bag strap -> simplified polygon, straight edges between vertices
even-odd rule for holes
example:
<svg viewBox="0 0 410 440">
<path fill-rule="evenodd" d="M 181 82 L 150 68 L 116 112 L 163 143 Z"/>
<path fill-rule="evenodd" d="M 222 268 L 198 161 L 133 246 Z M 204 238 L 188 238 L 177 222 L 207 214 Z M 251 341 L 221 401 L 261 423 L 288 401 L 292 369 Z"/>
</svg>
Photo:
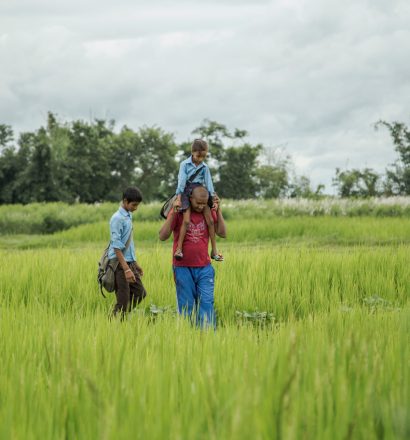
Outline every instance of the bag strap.
<svg viewBox="0 0 410 440">
<path fill-rule="evenodd" d="M 133 225 L 131 228 L 131 231 L 128 238 L 125 246 L 124 251 L 127 251 L 130 245 L 133 231 Z M 110 246 L 111 242 L 110 240 L 104 252 L 108 250 Z"/>
<path fill-rule="evenodd" d="M 191 174 L 191 177 L 187 179 L 187 183 L 192 183 L 195 178 L 204 167 L 203 165 L 202 167 L 198 168 L 192 176 Z"/>
<path fill-rule="evenodd" d="M 133 226 L 131 226 L 131 230 L 128 238 L 126 244 L 124 251 L 127 251 L 130 245 L 133 231 Z"/>
</svg>

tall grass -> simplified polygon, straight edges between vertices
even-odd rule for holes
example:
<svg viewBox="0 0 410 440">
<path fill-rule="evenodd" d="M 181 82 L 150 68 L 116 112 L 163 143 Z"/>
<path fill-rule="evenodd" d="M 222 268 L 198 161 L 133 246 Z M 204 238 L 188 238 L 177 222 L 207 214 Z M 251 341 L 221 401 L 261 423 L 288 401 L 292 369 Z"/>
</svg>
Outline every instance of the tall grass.
<svg viewBox="0 0 410 440">
<path fill-rule="evenodd" d="M 271 332 L 263 332 L 244 327 L 231 326 L 212 333 L 200 333 L 182 321 L 167 317 L 153 324 L 146 319 L 132 319 L 125 323 L 109 322 L 99 313 L 75 319 L 52 315 L 35 305 L 29 312 L 24 308 L 2 310 L 2 333 L 1 348 L 2 370 L 0 386 L 3 404 L 0 411 L 0 438 L 85 438 L 195 439 L 348 438 L 405 438 L 408 433 L 407 403 L 408 349 L 404 335 L 408 328 L 404 312 L 390 313 L 383 311 L 371 317 L 362 309 L 349 314 L 322 313 L 317 318 L 282 326 Z"/>
<path fill-rule="evenodd" d="M 228 240 L 220 240 L 220 246 L 225 247 L 234 244 L 273 245 L 292 244 L 296 246 L 312 244 L 319 245 L 350 245 L 397 244 L 410 242 L 410 222 L 404 218 L 386 218 L 364 217 L 355 218 L 309 217 L 301 217 L 236 220 L 229 221 Z M 62 247 L 73 246 L 80 247 L 89 246 L 95 244 L 101 247 L 109 240 L 109 228 L 108 221 L 83 225 L 49 235 L 0 235 L 0 248 L 23 248 Z M 140 247 L 159 244 L 158 233 L 162 223 L 158 221 L 141 221 L 138 215 L 134 223 L 134 233 L 136 245 Z"/>
<path fill-rule="evenodd" d="M 146 272 L 143 279 L 149 296 L 124 322 L 107 319 L 114 302 L 114 294 L 102 299 L 96 284 L 96 264 L 108 235 L 106 221 L 40 237 L 35 249 L 19 250 L 8 247 L 0 252 L 0 438 L 27 439 L 99 438 L 108 439 L 323 439 L 402 439 L 410 437 L 410 426 L 408 417 L 409 387 L 408 355 L 410 267 L 409 229 L 404 219 L 346 218 L 298 218 L 228 222 L 229 241 L 220 244 L 226 258 L 223 264 L 215 263 L 218 327 L 216 331 L 200 331 L 171 311 L 155 316 L 145 309 L 151 304 L 175 307 L 175 294 L 171 266 L 171 242 L 158 243 L 158 222 L 136 222 L 135 227 L 138 260 Z M 239 319 L 237 312 L 267 311 L 274 316 L 268 323 Z"/>
<path fill-rule="evenodd" d="M 394 306 L 403 306 L 408 298 L 410 282 L 410 258 L 408 245 L 391 248 L 352 248 L 335 250 L 323 248 L 279 248 L 275 249 L 255 248 L 250 252 L 239 247 L 233 246 L 226 250 L 226 263 L 213 266 L 216 270 L 216 303 L 220 321 L 233 323 L 236 310 L 249 309 L 269 310 L 280 321 L 308 316 L 322 311 L 339 310 L 341 306 L 364 307 L 366 298 L 377 296 L 384 298 Z M 1 252 L 0 278 L 2 282 L 2 305 L 14 307 L 38 305 L 58 314 L 86 315 L 102 309 L 107 311 L 108 302 L 101 301 L 96 282 L 96 267 L 100 252 L 96 250 L 45 249 L 29 251 Z M 172 274 L 170 249 L 156 246 L 137 252 L 138 261 L 145 270 L 144 282 L 150 295 L 147 301 L 162 305 L 175 304 L 175 291 Z"/>
<path fill-rule="evenodd" d="M 401 217 L 408 218 L 410 214 L 410 197 L 373 198 L 365 199 L 339 199 L 330 197 L 318 200 L 296 199 L 250 200 L 235 201 L 227 200 L 223 201 L 225 217 L 229 220 L 258 219 L 270 219 L 278 217 L 308 216 L 355 217 Z M 0 234 L 47 234 L 71 228 L 79 225 L 107 221 L 118 207 L 118 203 L 106 203 L 97 204 L 74 204 L 70 205 L 65 203 L 35 203 L 27 205 L 0 205 Z M 142 203 L 137 213 L 139 221 L 158 221 L 161 203 L 155 203 Z"/>
</svg>

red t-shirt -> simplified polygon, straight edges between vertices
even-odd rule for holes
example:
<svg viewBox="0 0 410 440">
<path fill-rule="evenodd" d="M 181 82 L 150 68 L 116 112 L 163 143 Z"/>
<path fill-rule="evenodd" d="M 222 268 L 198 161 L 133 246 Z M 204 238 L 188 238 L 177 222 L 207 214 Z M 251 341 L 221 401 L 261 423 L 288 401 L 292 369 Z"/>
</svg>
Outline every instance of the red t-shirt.
<svg viewBox="0 0 410 440">
<path fill-rule="evenodd" d="M 183 267 L 204 267 L 211 263 L 208 251 L 209 233 L 205 218 L 203 213 L 199 213 L 192 210 L 190 216 L 190 223 L 185 236 L 183 244 L 183 259 L 178 261 L 173 257 L 173 265 Z M 173 244 L 173 254 L 175 253 L 177 246 L 179 234 L 183 219 L 183 213 L 178 213 L 174 218 L 171 224 L 171 229 L 173 232 L 174 239 Z M 212 215 L 216 225 L 217 217 L 216 212 L 212 210 Z"/>
</svg>

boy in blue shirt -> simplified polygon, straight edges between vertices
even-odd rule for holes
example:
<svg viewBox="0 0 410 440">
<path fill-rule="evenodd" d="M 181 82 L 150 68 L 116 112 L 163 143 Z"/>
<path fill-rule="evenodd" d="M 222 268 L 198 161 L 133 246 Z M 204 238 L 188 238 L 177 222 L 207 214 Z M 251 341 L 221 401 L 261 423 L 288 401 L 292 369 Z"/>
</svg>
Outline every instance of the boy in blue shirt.
<svg viewBox="0 0 410 440">
<path fill-rule="evenodd" d="M 207 189 L 209 194 L 208 203 L 204 210 L 205 219 L 208 227 L 212 250 L 211 251 L 211 258 L 217 261 L 223 261 L 223 256 L 217 251 L 215 233 L 215 225 L 211 213 L 211 209 L 213 205 L 213 200 L 216 195 L 213 185 L 212 179 L 209 168 L 205 162 L 208 152 L 208 145 L 203 139 L 195 139 L 191 146 L 191 156 L 185 160 L 181 162 L 178 177 L 178 184 L 176 192 L 177 196 L 175 207 L 181 212 L 183 212 L 183 221 L 180 229 L 178 242 L 174 257 L 178 260 L 183 260 L 183 244 L 185 236 L 189 228 L 191 212 L 190 203 L 190 197 L 194 188 L 198 186 L 203 186 Z M 188 181 L 194 174 L 195 176 L 190 183 Z"/>
<path fill-rule="evenodd" d="M 122 317 L 144 299 L 147 293 L 142 283 L 141 278 L 143 274 L 143 270 L 136 260 L 133 237 L 132 216 L 132 212 L 136 211 L 142 200 L 142 195 L 139 189 L 135 187 L 129 187 L 124 191 L 121 205 L 117 212 L 112 215 L 110 222 L 110 233 L 111 239 L 108 254 L 108 258 L 117 262 L 117 266 L 115 270 L 115 291 L 117 302 L 114 307 L 113 312 L 113 316 L 120 312 Z"/>
</svg>

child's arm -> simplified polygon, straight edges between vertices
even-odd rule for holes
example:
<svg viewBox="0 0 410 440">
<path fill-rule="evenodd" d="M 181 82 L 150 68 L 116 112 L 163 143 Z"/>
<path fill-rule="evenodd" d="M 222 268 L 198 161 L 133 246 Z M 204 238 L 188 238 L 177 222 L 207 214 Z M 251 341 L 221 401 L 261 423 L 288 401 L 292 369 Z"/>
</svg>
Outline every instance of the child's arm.
<svg viewBox="0 0 410 440">
<path fill-rule="evenodd" d="M 129 267 L 127 263 L 121 250 L 117 248 L 114 248 L 114 251 L 118 260 L 119 260 L 119 263 L 123 269 L 127 282 L 131 283 L 129 282 L 135 283 L 136 280 L 134 274 Z"/>
<path fill-rule="evenodd" d="M 110 223 L 110 228 L 111 242 L 116 256 L 120 264 L 124 271 L 126 278 L 128 282 L 135 282 L 135 277 L 124 258 L 123 252 L 125 249 L 126 245 L 123 244 L 121 240 L 121 232 L 123 227 L 121 222 L 117 219 L 112 219 Z"/>
<path fill-rule="evenodd" d="M 138 263 L 139 262 L 135 262 L 136 267 L 137 271 L 141 277 L 142 275 L 143 277 L 144 272 L 142 268 Z"/>
<path fill-rule="evenodd" d="M 185 168 L 185 164 L 182 162 L 180 165 L 178 176 L 178 182 L 176 192 L 177 195 L 181 195 L 184 191 L 186 184 L 187 180 L 187 176 Z"/>
<path fill-rule="evenodd" d="M 213 187 L 212 177 L 208 166 L 205 166 L 204 183 L 205 186 L 211 195 L 212 196 L 216 195 L 215 194 L 214 185 Z"/>
</svg>

